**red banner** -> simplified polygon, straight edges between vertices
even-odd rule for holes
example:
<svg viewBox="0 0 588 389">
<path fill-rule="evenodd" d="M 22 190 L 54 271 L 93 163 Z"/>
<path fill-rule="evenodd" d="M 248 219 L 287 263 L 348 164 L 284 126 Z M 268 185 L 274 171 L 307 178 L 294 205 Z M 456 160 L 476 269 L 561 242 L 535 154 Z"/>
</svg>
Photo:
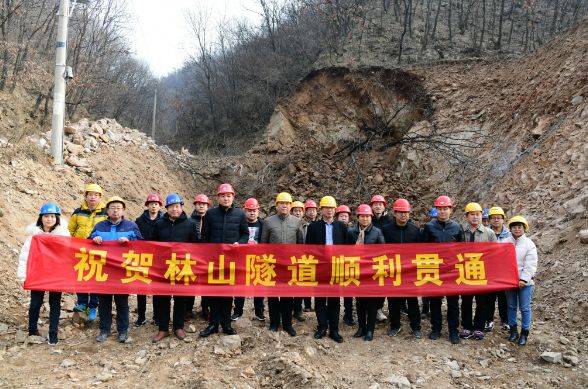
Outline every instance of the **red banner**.
<svg viewBox="0 0 588 389">
<path fill-rule="evenodd" d="M 355 296 L 431 296 L 480 293 L 518 287 L 518 275 L 514 246 L 510 244 L 481 243 L 351 245 L 324 246 L 320 245 L 274 244 L 244 245 L 171 243 L 144 241 L 135 241 L 124 244 L 109 241 L 98 246 L 89 240 L 40 235 L 32 239 L 24 288 L 33 290 L 125 294 L 215 296 Z"/>
</svg>

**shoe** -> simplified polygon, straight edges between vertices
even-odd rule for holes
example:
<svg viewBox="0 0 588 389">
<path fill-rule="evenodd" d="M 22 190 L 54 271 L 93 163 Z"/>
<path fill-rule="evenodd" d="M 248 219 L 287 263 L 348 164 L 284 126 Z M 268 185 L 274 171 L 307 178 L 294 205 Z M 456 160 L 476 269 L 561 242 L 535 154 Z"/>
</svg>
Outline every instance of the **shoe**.
<svg viewBox="0 0 588 389">
<path fill-rule="evenodd" d="M 484 331 L 487 332 L 491 332 L 493 330 L 494 326 L 494 322 L 492 321 L 493 322 L 488 322 L 485 324 Z"/>
<path fill-rule="evenodd" d="M 430 340 L 437 340 L 439 339 L 441 335 L 440 332 L 432 331 L 431 331 L 428 336 Z"/>
<path fill-rule="evenodd" d="M 96 320 L 97 316 L 97 308 L 89 308 L 88 313 L 88 321 L 92 322 Z"/>
<path fill-rule="evenodd" d="M 147 321 L 144 317 L 138 317 L 134 324 L 135 327 L 140 327 L 148 322 Z"/>
<path fill-rule="evenodd" d="M 374 336 L 373 332 L 371 331 L 367 331 L 363 339 L 365 340 L 363 341 L 372 341 Z"/>
<path fill-rule="evenodd" d="M 326 336 L 326 330 L 322 329 L 318 329 L 315 331 L 314 338 L 317 339 L 321 339 Z"/>
<path fill-rule="evenodd" d="M 333 332 L 329 334 L 329 338 L 331 338 L 333 340 L 338 343 L 342 343 L 343 341 L 343 337 L 337 332 Z"/>
<path fill-rule="evenodd" d="M 479 330 L 475 330 L 472 335 L 472 338 L 475 340 L 483 340 L 484 338 L 484 332 Z"/>
<path fill-rule="evenodd" d="M 29 331 L 28 336 L 41 336 L 40 332 L 37 330 L 33 330 L 35 331 Z"/>
<path fill-rule="evenodd" d="M 236 321 L 242 317 L 242 314 L 233 314 L 231 317 L 231 321 Z"/>
<path fill-rule="evenodd" d="M 295 330 L 292 326 L 288 326 L 290 327 L 285 327 L 284 330 L 287 333 L 292 337 L 295 337 L 297 334 Z"/>
<path fill-rule="evenodd" d="M 388 336 L 393 337 L 397 335 L 401 332 L 401 327 L 397 328 L 394 328 L 390 327 L 387 333 Z"/>
<path fill-rule="evenodd" d="M 407 309 L 403 307 L 400 311 L 401 315 L 408 316 L 408 313 Z"/>
<path fill-rule="evenodd" d="M 213 325 L 209 325 L 199 333 L 199 336 L 202 337 L 207 337 L 211 335 L 211 334 L 218 333 L 218 327 Z"/>
<path fill-rule="evenodd" d="M 87 308 L 87 305 L 83 304 L 76 304 L 73 309 L 74 312 L 85 312 Z"/>
<path fill-rule="evenodd" d="M 455 345 L 460 343 L 460 338 L 458 333 L 450 333 L 449 335 L 449 339 L 451 343 Z"/>
<path fill-rule="evenodd" d="M 299 322 L 305 322 L 305 318 L 302 314 L 302 312 L 297 312 L 292 316 Z"/>
<path fill-rule="evenodd" d="M 366 332 L 366 330 L 365 329 L 360 327 L 353 336 L 355 338 L 360 338 L 365 336 Z"/>
<path fill-rule="evenodd" d="M 167 331 L 158 331 L 158 333 L 152 338 L 152 342 L 155 343 L 156 343 L 169 336 L 169 332 Z"/>
<path fill-rule="evenodd" d="M 522 346 L 526 345 L 528 336 L 529 334 L 529 330 L 524 330 L 524 328 L 521 332 L 518 342 L 519 347 L 520 346 Z"/>
<path fill-rule="evenodd" d="M 269 327 L 270 331 L 274 332 L 278 332 L 279 328 L 278 325 L 269 324 L 271 325 Z"/>
<path fill-rule="evenodd" d="M 58 344 L 58 337 L 57 333 L 49 333 L 48 336 L 48 344 L 52 346 Z"/>
<path fill-rule="evenodd" d="M 519 336 L 517 326 L 513 326 L 511 327 L 510 328 L 510 335 L 508 339 L 510 342 L 517 343 L 519 339 Z"/>
<path fill-rule="evenodd" d="M 223 328 L 223 333 L 227 335 L 236 335 L 237 333 L 237 331 L 230 326 Z"/>
<path fill-rule="evenodd" d="M 343 321 L 347 326 L 354 326 L 355 324 L 355 323 L 352 317 L 345 317 L 344 316 Z"/>
<path fill-rule="evenodd" d="M 101 343 L 105 341 L 106 341 L 110 334 L 107 332 L 100 332 L 100 334 L 96 337 L 96 341 Z"/>
<path fill-rule="evenodd" d="M 464 339 L 468 339 L 472 337 L 473 336 L 473 332 L 467 329 L 462 329 L 459 334 L 459 337 Z"/>
<path fill-rule="evenodd" d="M 128 339 L 128 331 L 124 331 L 124 332 L 119 333 L 117 339 L 119 343 L 125 343 Z"/>
<path fill-rule="evenodd" d="M 379 322 L 385 321 L 387 320 L 387 316 L 383 313 L 382 309 L 378 309 L 377 312 L 377 321 L 381 321 Z"/>
<path fill-rule="evenodd" d="M 265 322 L 266 319 L 264 315 L 262 314 L 255 314 L 252 319 L 255 320 L 262 322 Z"/>
<path fill-rule="evenodd" d="M 501 327 L 506 330 L 508 330 L 506 331 L 510 330 L 510 327 L 508 323 L 503 323 L 505 322 L 501 323 Z"/>
<path fill-rule="evenodd" d="M 421 330 L 413 330 L 412 333 L 413 337 L 417 339 L 422 339 L 422 334 Z"/>
<path fill-rule="evenodd" d="M 176 338 L 180 340 L 184 340 L 186 337 L 186 333 L 183 328 L 182 330 L 181 328 L 179 329 L 174 330 L 174 334 Z"/>
</svg>

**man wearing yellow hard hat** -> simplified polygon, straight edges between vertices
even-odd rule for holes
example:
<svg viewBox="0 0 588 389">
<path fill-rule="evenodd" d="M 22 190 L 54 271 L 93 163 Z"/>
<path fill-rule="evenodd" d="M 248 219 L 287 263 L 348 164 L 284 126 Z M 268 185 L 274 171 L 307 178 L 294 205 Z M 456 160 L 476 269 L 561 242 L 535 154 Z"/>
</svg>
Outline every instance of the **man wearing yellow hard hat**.
<svg viewBox="0 0 588 389">
<path fill-rule="evenodd" d="M 74 210 L 68 224 L 68 228 L 71 236 L 85 239 L 89 237 L 95 225 L 102 221 L 107 219 L 107 215 L 104 202 L 102 202 L 103 190 L 98 184 L 90 183 L 85 186 L 84 191 L 84 199 L 80 207 Z M 97 316 L 97 311 L 99 300 L 97 294 L 77 293 L 77 303 L 74 308 L 74 312 L 85 312 L 88 316 L 88 321 L 94 321 Z"/>
</svg>

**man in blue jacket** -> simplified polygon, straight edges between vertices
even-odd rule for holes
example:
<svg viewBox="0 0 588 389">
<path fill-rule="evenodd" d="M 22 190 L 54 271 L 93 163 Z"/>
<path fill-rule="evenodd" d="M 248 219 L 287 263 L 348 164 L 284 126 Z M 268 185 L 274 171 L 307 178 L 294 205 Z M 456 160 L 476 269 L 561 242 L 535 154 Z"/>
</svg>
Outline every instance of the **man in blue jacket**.
<svg viewBox="0 0 588 389">
<path fill-rule="evenodd" d="M 142 240 L 143 238 L 137 224 L 124 218 L 124 214 L 126 207 L 124 200 L 118 196 L 114 196 L 109 198 L 106 205 L 108 218 L 94 226 L 90 236 L 94 243 L 99 245 L 106 241 L 117 241 L 121 244 L 125 244 L 132 240 Z M 124 343 L 128 338 L 129 316 L 128 294 L 99 294 L 99 312 L 100 322 L 99 326 L 100 332 L 96 340 L 99 342 L 104 342 L 110 334 L 112 322 L 112 303 L 113 297 L 115 302 L 117 315 L 116 320 L 118 339 L 119 343 Z"/>
</svg>

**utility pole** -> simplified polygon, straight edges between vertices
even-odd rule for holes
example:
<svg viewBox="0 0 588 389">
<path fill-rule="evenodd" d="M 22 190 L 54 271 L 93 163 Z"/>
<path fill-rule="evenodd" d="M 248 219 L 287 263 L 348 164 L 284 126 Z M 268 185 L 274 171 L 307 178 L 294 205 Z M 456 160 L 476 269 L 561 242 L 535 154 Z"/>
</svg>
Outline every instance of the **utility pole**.
<svg viewBox="0 0 588 389">
<path fill-rule="evenodd" d="M 58 15 L 58 24 L 56 46 L 56 55 L 54 75 L 53 105 L 52 120 L 51 143 L 51 152 L 54 164 L 63 165 L 63 137 L 65 109 L 65 99 L 66 81 L 65 77 L 66 67 L 67 43 L 68 21 L 70 13 L 70 0 L 60 0 Z"/>
<path fill-rule="evenodd" d="M 157 85 L 156 83 L 153 101 L 152 118 L 151 137 L 154 141 L 155 139 L 155 121 L 156 117 L 157 99 Z"/>
</svg>

